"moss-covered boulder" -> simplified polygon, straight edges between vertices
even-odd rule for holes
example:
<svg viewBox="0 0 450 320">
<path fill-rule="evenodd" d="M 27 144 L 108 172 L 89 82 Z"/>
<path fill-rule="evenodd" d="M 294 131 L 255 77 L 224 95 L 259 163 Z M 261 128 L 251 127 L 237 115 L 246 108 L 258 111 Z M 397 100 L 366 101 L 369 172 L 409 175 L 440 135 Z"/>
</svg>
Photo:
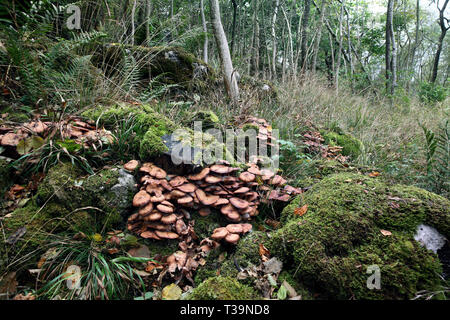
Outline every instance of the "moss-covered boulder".
<svg viewBox="0 0 450 320">
<path fill-rule="evenodd" d="M 305 188 L 310 187 L 321 180 L 325 177 L 333 174 L 342 173 L 358 173 L 365 174 L 369 172 L 376 170 L 368 167 L 361 166 L 357 166 L 352 164 L 344 164 L 336 160 L 320 159 L 315 160 L 305 160 L 301 163 L 298 171 L 296 174 L 296 179 L 294 183 L 297 187 Z"/>
<path fill-rule="evenodd" d="M 258 296 L 254 289 L 248 286 L 244 285 L 240 283 L 235 279 L 228 277 L 216 276 L 208 279 L 202 283 L 197 287 L 188 295 L 187 299 L 190 300 L 251 300 L 258 299 Z"/>
<path fill-rule="evenodd" d="M 399 185 L 390 186 L 379 179 L 352 173 L 343 173 L 329 176 L 313 186 L 310 190 L 296 198 L 282 213 L 284 226 L 273 234 L 266 244 L 270 251 L 282 258 L 286 266 L 292 266 L 296 281 L 309 290 L 325 298 L 340 299 L 405 299 L 414 297 L 418 290 L 437 290 L 442 283 L 439 275 L 442 271 L 440 262 L 436 254 L 421 246 L 413 237 L 418 225 L 424 223 L 433 226 L 449 239 L 450 233 L 450 202 L 444 198 L 416 187 Z M 370 265 L 378 265 L 381 273 L 381 290 L 369 290 L 366 284 L 369 276 L 366 272 Z M 302 216 L 294 215 L 294 209 L 308 204 L 308 211 Z M 389 231 L 386 236 L 381 230 Z"/>
<path fill-rule="evenodd" d="M 30 252 L 38 252 L 45 249 L 45 244 L 53 240 L 52 235 L 63 234 L 67 233 L 72 235 L 80 231 L 88 235 L 110 231 L 114 227 L 119 227 L 123 220 L 121 215 L 128 215 L 135 191 L 134 186 L 135 182 L 133 177 L 122 170 L 115 168 L 102 170 L 93 175 L 87 176 L 83 175 L 80 170 L 69 163 L 62 163 L 50 169 L 46 177 L 39 186 L 35 197 L 30 200 L 25 207 L 17 209 L 9 216 L 3 220 L 3 230 L 8 238 L 22 228 L 26 228 L 26 232 L 15 242 L 0 249 L 2 256 L 2 262 L 6 261 L 12 262 L 16 259 L 31 258 L 31 263 L 40 257 L 37 253 L 27 257 Z M 28 264 L 24 262 L 19 265 L 24 269 Z M 4 264 L 0 269 L 5 268 Z"/>
<path fill-rule="evenodd" d="M 360 154 L 363 148 L 362 142 L 358 139 L 349 134 L 333 132 L 328 132 L 323 135 L 326 144 L 332 146 L 340 146 L 343 148 L 341 153 L 345 156 L 350 156 L 353 158 L 357 158 Z"/>
</svg>

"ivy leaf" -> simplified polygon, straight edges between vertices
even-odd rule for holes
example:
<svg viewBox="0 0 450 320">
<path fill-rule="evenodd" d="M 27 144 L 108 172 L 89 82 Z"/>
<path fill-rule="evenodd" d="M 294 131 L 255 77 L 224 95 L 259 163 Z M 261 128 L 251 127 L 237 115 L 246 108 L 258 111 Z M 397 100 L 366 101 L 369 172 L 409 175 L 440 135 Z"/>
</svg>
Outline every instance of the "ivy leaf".
<svg viewBox="0 0 450 320">
<path fill-rule="evenodd" d="M 283 286 L 285 285 L 281 285 L 277 293 L 277 298 L 280 300 L 285 300 L 287 296 L 287 291 L 285 287 Z"/>
</svg>

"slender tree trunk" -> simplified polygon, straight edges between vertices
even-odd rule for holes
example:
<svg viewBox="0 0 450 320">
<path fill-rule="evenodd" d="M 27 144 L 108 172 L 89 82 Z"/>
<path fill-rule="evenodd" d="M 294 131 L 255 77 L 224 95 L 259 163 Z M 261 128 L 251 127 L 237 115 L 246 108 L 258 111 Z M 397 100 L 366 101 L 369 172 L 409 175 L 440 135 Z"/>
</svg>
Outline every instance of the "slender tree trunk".
<svg viewBox="0 0 450 320">
<path fill-rule="evenodd" d="M 386 81 L 386 91 L 389 92 L 391 91 L 391 81 L 392 83 L 391 76 L 391 39 L 391 26 L 393 22 L 393 10 L 394 0 L 389 0 L 388 3 L 387 11 L 386 26 L 385 47 L 386 45 L 385 52 L 385 61 L 386 75 L 385 73 Z"/>
<path fill-rule="evenodd" d="M 210 0 L 211 13 L 211 17 L 212 25 L 218 49 L 224 75 L 225 86 L 230 98 L 233 103 L 237 103 L 239 99 L 239 90 L 234 70 L 232 63 L 230 52 L 228 44 L 221 20 L 219 4 L 218 0 Z"/>
<path fill-rule="evenodd" d="M 312 61 L 311 69 L 314 71 L 316 70 L 317 60 L 321 38 L 322 29 L 324 21 L 325 14 L 327 2 L 327 0 L 322 0 L 320 12 L 319 26 L 318 24 L 317 29 L 317 34 L 314 45 Z"/>
<path fill-rule="evenodd" d="M 342 23 L 344 11 L 345 0 L 343 0 L 341 4 L 341 7 L 339 19 L 339 44 L 336 61 L 335 78 L 334 77 L 335 83 L 334 83 L 336 90 L 338 90 L 339 86 L 339 74 L 340 70 L 341 58 L 343 47 L 343 23 Z"/>
<path fill-rule="evenodd" d="M 294 76 L 295 74 L 294 61 L 293 46 L 293 42 L 291 26 L 290 22 L 288 18 L 285 10 L 283 6 L 281 8 L 284 16 L 287 28 L 288 36 L 288 43 L 287 50 L 289 53 L 289 60 L 287 61 L 291 72 Z"/>
<path fill-rule="evenodd" d="M 137 0 L 134 0 L 132 8 L 131 17 L 131 29 L 132 27 L 131 34 L 131 45 L 134 45 L 135 43 L 135 16 L 136 12 Z"/>
<path fill-rule="evenodd" d="M 152 8 L 152 0 L 147 0 L 146 4 L 146 43 L 147 41 L 146 45 L 149 46 L 151 38 L 150 31 L 150 20 Z"/>
<path fill-rule="evenodd" d="M 203 52 L 203 61 L 207 63 L 208 63 L 208 43 L 207 26 L 204 11 L 204 5 L 203 0 L 200 0 L 200 8 L 201 12 L 202 26 L 204 34 Z"/>
<path fill-rule="evenodd" d="M 258 12 L 259 6 L 259 2 L 260 1 L 256 0 L 254 2 L 253 24 L 252 50 L 253 54 L 251 61 L 251 70 L 252 70 L 255 77 L 257 77 L 259 72 L 259 56 L 260 46 L 259 25 Z"/>
<path fill-rule="evenodd" d="M 237 6 L 236 0 L 231 0 L 233 8 L 233 18 L 232 23 L 231 42 L 231 51 L 230 49 L 231 54 L 232 56 L 234 52 L 235 42 L 235 38 L 236 24 Z"/>
<path fill-rule="evenodd" d="M 272 78 L 275 79 L 276 77 L 276 64 L 277 48 L 276 29 L 276 23 L 277 15 L 279 4 L 279 0 L 275 0 L 275 6 L 273 15 L 272 20 L 272 29 L 271 27 L 272 33 L 272 44 L 273 48 L 272 53 Z"/>
<path fill-rule="evenodd" d="M 305 0 L 303 17 L 302 22 L 302 26 L 301 55 L 301 66 L 302 74 L 306 67 L 307 53 L 307 49 L 308 31 L 310 14 L 311 0 Z"/>
<path fill-rule="evenodd" d="M 442 50 L 443 44 L 444 39 L 447 31 L 449 30 L 450 26 L 450 24 L 447 28 L 445 25 L 446 20 L 448 24 L 449 23 L 448 19 L 444 16 L 444 13 L 449 2 L 449 0 L 446 0 L 442 8 L 440 9 L 438 8 L 440 13 L 439 18 L 439 24 L 441 29 L 441 33 L 438 42 L 438 47 L 435 54 L 432 72 L 431 78 L 431 82 L 434 83 L 436 82 L 439 64 L 440 55 Z"/>
<path fill-rule="evenodd" d="M 393 21 L 392 20 L 390 24 L 391 42 L 392 48 L 391 69 L 392 78 L 391 87 L 391 92 L 392 96 L 395 92 L 395 89 L 397 85 L 397 48 L 394 31 Z M 393 12 L 391 18 L 393 19 Z"/>
</svg>

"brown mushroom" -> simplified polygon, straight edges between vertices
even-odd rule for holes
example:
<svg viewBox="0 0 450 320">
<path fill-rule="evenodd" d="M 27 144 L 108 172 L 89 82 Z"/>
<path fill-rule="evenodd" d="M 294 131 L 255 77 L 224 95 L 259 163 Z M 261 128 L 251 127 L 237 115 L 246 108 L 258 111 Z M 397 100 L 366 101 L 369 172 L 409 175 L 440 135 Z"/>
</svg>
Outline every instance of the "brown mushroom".
<svg viewBox="0 0 450 320">
<path fill-rule="evenodd" d="M 240 236 L 237 234 L 230 233 L 225 237 L 225 241 L 231 244 L 237 244 L 238 240 L 239 242 Z"/>
<path fill-rule="evenodd" d="M 133 206 L 137 207 L 141 207 L 147 205 L 150 201 L 151 197 L 150 196 L 146 191 L 142 190 L 141 190 L 134 196 L 133 201 Z"/>
<path fill-rule="evenodd" d="M 201 208 L 199 211 L 199 215 L 203 217 L 204 217 L 208 216 L 211 212 L 212 211 L 208 208 Z"/>
<path fill-rule="evenodd" d="M 162 193 L 160 196 L 152 196 L 151 198 L 151 202 L 155 203 L 165 201 L 165 197 Z"/>
<path fill-rule="evenodd" d="M 270 184 L 277 185 L 282 185 L 286 183 L 287 181 L 279 175 L 276 175 L 271 179 Z"/>
<path fill-rule="evenodd" d="M 174 209 L 172 207 L 161 204 L 159 204 L 158 203 L 157 208 L 160 212 L 167 213 L 173 213 L 174 211 Z"/>
<path fill-rule="evenodd" d="M 138 213 L 142 216 L 146 216 L 152 212 L 153 208 L 153 203 L 151 202 L 146 205 L 140 208 Z"/>
<path fill-rule="evenodd" d="M 193 202 L 193 198 L 190 196 L 184 196 L 186 197 L 178 198 L 177 200 L 178 204 L 184 205 L 185 204 L 191 203 Z"/>
<path fill-rule="evenodd" d="M 239 209 L 244 209 L 248 207 L 249 205 L 249 203 L 245 200 L 239 198 L 233 197 L 229 199 L 230 203 L 235 207 Z"/>
<path fill-rule="evenodd" d="M 238 213 L 234 207 L 230 204 L 226 204 L 228 205 L 223 206 L 220 211 L 221 211 L 221 213 L 228 216 L 228 215 L 232 213 L 237 213 L 238 215 Z"/>
<path fill-rule="evenodd" d="M 232 213 L 227 214 L 227 218 L 232 221 L 234 222 L 238 222 L 242 219 L 240 214 L 236 212 L 232 212 Z"/>
<path fill-rule="evenodd" d="M 185 195 L 187 194 L 179 190 L 174 190 L 170 192 L 171 197 L 175 198 L 179 198 L 187 196 Z"/>
<path fill-rule="evenodd" d="M 157 236 L 154 232 L 150 231 L 146 231 L 142 233 L 141 232 L 140 236 L 145 239 L 150 239 L 161 240 L 161 238 Z"/>
<path fill-rule="evenodd" d="M 225 205 L 229 203 L 229 200 L 224 198 L 219 198 L 213 205 L 216 207 L 221 205 Z"/>
<path fill-rule="evenodd" d="M 164 170 L 158 167 L 155 166 L 151 169 L 150 174 L 150 175 L 158 179 L 162 179 L 166 178 L 167 174 Z"/>
<path fill-rule="evenodd" d="M 219 201 L 219 196 L 215 195 L 208 195 L 201 189 L 197 189 L 196 191 L 195 189 L 195 194 L 198 199 L 203 205 L 208 206 L 214 204 L 218 199 Z"/>
<path fill-rule="evenodd" d="M 225 238 L 228 234 L 228 232 L 226 228 L 224 227 L 220 227 L 222 228 L 216 228 L 211 236 L 212 239 L 217 241 Z"/>
<path fill-rule="evenodd" d="M 212 166 L 211 165 L 210 170 L 213 172 L 221 174 L 226 174 L 234 170 L 228 166 L 220 164 L 217 164 Z"/>
<path fill-rule="evenodd" d="M 156 230 L 155 232 L 157 236 L 163 239 L 178 239 L 179 237 L 179 235 L 173 232 L 163 231 Z"/>
<path fill-rule="evenodd" d="M 227 231 L 230 233 L 234 233 L 238 234 L 243 232 L 243 226 L 242 228 L 241 224 L 228 224 L 226 227 Z"/>
<path fill-rule="evenodd" d="M 157 211 L 154 211 L 143 219 L 146 221 L 159 221 L 161 219 L 162 215 L 161 213 Z"/>
<path fill-rule="evenodd" d="M 137 160 L 130 160 L 130 161 L 125 164 L 124 164 L 123 168 L 128 171 L 133 171 L 138 167 L 139 163 Z"/>
<path fill-rule="evenodd" d="M 264 180 L 268 180 L 274 176 L 274 174 L 271 170 L 267 169 L 262 169 L 261 172 L 263 181 Z"/>
<path fill-rule="evenodd" d="M 250 173 L 254 175 L 261 175 L 261 172 L 259 168 L 255 165 L 253 166 L 251 166 L 246 170 Z"/>
<path fill-rule="evenodd" d="M 178 219 L 176 222 L 175 227 L 176 231 L 178 234 L 182 234 L 186 233 L 187 229 L 187 227 L 183 220 L 182 219 Z"/>
<path fill-rule="evenodd" d="M 250 232 L 252 229 L 252 225 L 248 223 L 243 223 L 245 224 L 241 224 L 243 230 L 242 233 L 244 234 Z"/>
<path fill-rule="evenodd" d="M 239 175 L 239 179 L 244 182 L 253 182 L 255 179 L 256 178 L 255 175 L 249 172 L 243 172 Z"/>
<path fill-rule="evenodd" d="M 209 175 L 205 177 L 205 181 L 210 184 L 216 184 L 222 181 L 222 179 L 223 178 L 219 177 L 213 175 Z"/>
<path fill-rule="evenodd" d="M 167 224 L 172 224 L 176 222 L 177 218 L 178 217 L 174 214 L 170 214 L 170 215 L 162 217 L 161 220 L 162 223 Z"/>
<path fill-rule="evenodd" d="M 25 138 L 22 136 L 11 132 L 4 135 L 1 141 L 1 145 L 6 146 L 17 146 L 19 142 L 22 138 Z"/>
<path fill-rule="evenodd" d="M 251 190 L 247 187 L 242 187 L 234 191 L 234 194 L 240 194 L 249 192 Z"/>
<path fill-rule="evenodd" d="M 181 176 L 177 176 L 175 177 L 169 181 L 169 184 L 173 187 L 177 187 L 187 182 L 187 179 Z"/>
<path fill-rule="evenodd" d="M 183 192 L 190 193 L 190 192 L 194 192 L 197 188 L 195 185 L 190 183 L 187 183 L 179 186 L 177 186 L 177 189 Z"/>
<path fill-rule="evenodd" d="M 193 175 L 191 175 L 187 178 L 193 181 L 197 181 L 201 180 L 207 176 L 209 174 L 210 170 L 209 168 L 204 168 L 201 172 Z"/>
</svg>

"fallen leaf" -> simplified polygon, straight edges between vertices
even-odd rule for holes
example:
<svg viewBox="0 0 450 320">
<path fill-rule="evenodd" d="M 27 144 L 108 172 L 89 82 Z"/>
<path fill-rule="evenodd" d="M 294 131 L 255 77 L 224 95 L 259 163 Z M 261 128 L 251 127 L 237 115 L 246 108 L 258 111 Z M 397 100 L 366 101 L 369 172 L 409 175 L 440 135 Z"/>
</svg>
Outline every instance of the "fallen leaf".
<svg viewBox="0 0 450 320">
<path fill-rule="evenodd" d="M 381 229 L 380 232 L 385 236 L 390 236 L 393 234 L 389 231 Z"/>
<path fill-rule="evenodd" d="M 270 252 L 261 242 L 259 245 L 259 253 L 261 257 L 268 256 L 270 256 Z"/>
<path fill-rule="evenodd" d="M 307 212 L 308 208 L 308 206 L 306 203 L 304 206 L 294 209 L 294 215 L 302 216 L 303 215 Z"/>
<path fill-rule="evenodd" d="M 282 285 L 286 290 L 289 297 L 289 298 L 293 298 L 299 295 L 297 293 L 296 291 L 289 283 L 284 280 L 282 284 Z"/>
<path fill-rule="evenodd" d="M 374 171 L 370 173 L 369 172 L 369 177 L 378 177 L 380 174 L 380 172 Z"/>
</svg>

